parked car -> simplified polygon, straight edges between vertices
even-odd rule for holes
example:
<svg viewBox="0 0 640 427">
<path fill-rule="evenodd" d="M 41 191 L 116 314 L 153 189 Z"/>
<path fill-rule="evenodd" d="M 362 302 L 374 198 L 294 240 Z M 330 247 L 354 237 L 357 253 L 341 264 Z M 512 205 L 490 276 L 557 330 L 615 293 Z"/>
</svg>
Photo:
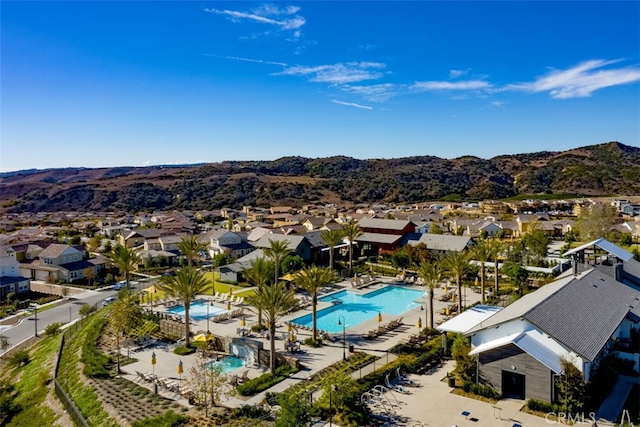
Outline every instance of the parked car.
<svg viewBox="0 0 640 427">
<path fill-rule="evenodd" d="M 126 288 L 127 284 L 127 282 L 125 281 L 118 281 L 114 286 L 114 290 L 118 290 Z"/>
<path fill-rule="evenodd" d="M 104 299 L 102 303 L 103 306 L 106 306 L 116 301 L 116 297 L 109 297 L 105 299 Z"/>
</svg>

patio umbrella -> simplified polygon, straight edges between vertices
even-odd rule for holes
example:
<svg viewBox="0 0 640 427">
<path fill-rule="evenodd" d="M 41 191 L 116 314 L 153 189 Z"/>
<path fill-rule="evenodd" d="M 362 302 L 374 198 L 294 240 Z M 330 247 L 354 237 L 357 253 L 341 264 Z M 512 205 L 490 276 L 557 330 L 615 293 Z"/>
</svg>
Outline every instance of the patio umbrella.
<svg viewBox="0 0 640 427">
<path fill-rule="evenodd" d="M 157 289 L 155 285 L 153 285 L 147 288 L 143 289 L 144 292 L 151 293 L 157 293 Z"/>
<path fill-rule="evenodd" d="M 422 321 L 420 317 L 418 320 L 417 327 L 419 330 L 422 329 Z"/>
<path fill-rule="evenodd" d="M 182 373 L 183 375 L 183 364 L 181 360 L 180 359 L 178 366 L 177 371 L 180 376 L 180 380 L 181 378 Z"/>
<path fill-rule="evenodd" d="M 214 335 L 201 333 L 201 334 L 196 335 L 193 340 L 193 341 L 198 342 L 205 342 L 213 340 L 213 336 Z"/>
<path fill-rule="evenodd" d="M 228 311 L 231 310 L 231 303 L 229 300 L 227 303 L 227 309 Z"/>
<path fill-rule="evenodd" d="M 378 319 L 378 323 L 381 323 L 382 321 L 382 316 L 380 311 L 378 314 L 377 321 Z"/>
<path fill-rule="evenodd" d="M 152 373 L 154 374 L 155 369 L 155 365 L 157 361 L 155 352 L 152 352 L 151 360 L 152 368 Z"/>
<path fill-rule="evenodd" d="M 478 281 L 478 277 L 476 277 L 475 280 L 474 286 L 477 287 L 478 287 L 479 283 Z"/>
<path fill-rule="evenodd" d="M 233 291 L 231 287 L 229 289 L 229 297 L 233 296 Z"/>
<path fill-rule="evenodd" d="M 244 316 L 241 319 L 241 327 L 245 327 L 246 326 L 246 322 Z"/>
<path fill-rule="evenodd" d="M 292 328 L 291 323 L 287 323 L 287 332 L 291 332 L 292 330 Z"/>
</svg>

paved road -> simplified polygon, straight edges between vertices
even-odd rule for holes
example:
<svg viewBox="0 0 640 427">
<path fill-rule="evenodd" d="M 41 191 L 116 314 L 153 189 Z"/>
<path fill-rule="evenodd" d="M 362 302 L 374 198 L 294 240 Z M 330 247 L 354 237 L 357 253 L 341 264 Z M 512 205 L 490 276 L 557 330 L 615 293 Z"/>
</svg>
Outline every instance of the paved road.
<svg viewBox="0 0 640 427">
<path fill-rule="evenodd" d="M 112 289 L 97 291 L 87 291 L 76 295 L 56 306 L 37 313 L 37 329 L 40 334 L 47 326 L 55 322 L 67 323 L 79 318 L 79 310 L 82 304 L 86 303 L 91 304 L 99 304 L 107 297 L 115 295 L 117 293 Z M 20 317 L 19 323 L 13 326 L 0 326 L 0 331 L 2 335 L 8 338 L 10 344 L 10 348 L 33 336 L 36 329 L 36 322 L 34 314 Z"/>
</svg>

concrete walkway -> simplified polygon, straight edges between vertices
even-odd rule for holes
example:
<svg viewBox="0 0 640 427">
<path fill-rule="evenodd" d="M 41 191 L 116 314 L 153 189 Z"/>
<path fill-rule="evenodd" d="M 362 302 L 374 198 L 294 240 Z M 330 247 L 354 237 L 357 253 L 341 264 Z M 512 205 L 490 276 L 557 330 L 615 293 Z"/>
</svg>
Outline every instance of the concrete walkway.
<svg viewBox="0 0 640 427">
<path fill-rule="evenodd" d="M 619 375 L 617 380 L 611 392 L 601 405 L 596 414 L 596 419 L 612 423 L 616 422 L 618 418 L 624 409 L 624 405 L 634 384 L 640 384 L 640 378 L 627 376 L 623 375 Z"/>
</svg>

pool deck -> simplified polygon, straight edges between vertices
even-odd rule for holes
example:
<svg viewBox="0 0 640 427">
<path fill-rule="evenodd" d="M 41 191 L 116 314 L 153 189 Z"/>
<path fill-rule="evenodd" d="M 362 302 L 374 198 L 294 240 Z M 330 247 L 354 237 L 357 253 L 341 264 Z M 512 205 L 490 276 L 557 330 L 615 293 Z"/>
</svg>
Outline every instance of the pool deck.
<svg viewBox="0 0 640 427">
<path fill-rule="evenodd" d="M 345 348 L 348 357 L 348 345 L 353 344 L 356 351 L 362 351 L 379 357 L 378 366 L 396 358 L 387 351 L 400 341 L 418 332 L 417 324 L 420 317 L 423 326 L 427 326 L 427 310 L 428 298 L 424 297 L 421 305 L 399 316 L 384 318 L 382 325 L 402 316 L 404 325 L 373 340 L 367 340 L 362 337 L 367 331 L 375 329 L 379 326 L 376 317 L 345 330 L 346 343 L 342 341 L 342 333 L 332 334 L 336 340 L 317 348 L 302 347 L 303 353 L 287 353 L 281 337 L 287 335 L 286 322 L 312 312 L 310 306 L 282 318 L 277 326 L 276 335 L 276 351 L 297 358 L 307 368 L 268 390 L 274 392 L 282 391 L 291 385 L 309 377 L 318 371 L 342 359 Z M 136 371 L 147 373 L 153 371 L 160 377 L 178 380 L 177 367 L 181 360 L 184 367 L 183 379 L 196 360 L 196 355 L 180 356 L 173 353 L 174 346 L 163 345 L 159 344 L 130 354 L 139 361 L 123 366 L 124 376 L 145 386 L 151 388 L 151 384 L 142 382 L 137 378 Z M 194 334 L 208 329 L 215 335 L 222 336 L 237 337 L 237 331 L 240 327 L 241 316 L 221 322 L 192 321 L 191 330 Z M 347 281 L 341 282 L 323 296 L 344 290 L 366 293 L 374 291 L 388 285 L 406 286 L 415 290 L 425 290 L 423 286 L 399 284 L 394 278 L 378 278 L 378 282 L 357 290 Z M 236 407 L 246 404 L 262 404 L 266 391 L 247 399 L 234 396 L 222 400 L 223 406 Z M 444 292 L 442 286 L 434 291 L 434 320 L 437 325 L 445 319 L 441 312 L 452 303 L 439 301 Z M 236 369 L 230 373 L 239 375 L 248 370 L 248 378 L 255 378 L 268 370 L 264 367 L 255 366 Z M 257 322 L 257 316 L 245 304 L 244 313 L 247 328 Z M 480 300 L 480 294 L 466 289 L 467 306 Z M 311 331 L 299 329 L 295 332 L 297 340 L 302 341 L 311 336 Z M 160 394 L 184 404 L 188 403 L 177 396 L 160 390 Z M 252 340 L 261 341 L 265 349 L 269 349 L 269 339 L 253 335 Z M 354 376 L 364 375 L 374 368 L 372 364 L 359 371 L 355 371 Z M 333 305 L 329 302 L 318 303 L 318 310 Z M 151 367 L 151 352 L 156 352 L 156 365 Z M 226 309 L 226 303 L 214 302 L 213 306 Z M 157 306 L 153 309 L 163 311 L 163 306 Z M 211 296 L 202 296 L 198 298 L 209 300 Z"/>
</svg>

